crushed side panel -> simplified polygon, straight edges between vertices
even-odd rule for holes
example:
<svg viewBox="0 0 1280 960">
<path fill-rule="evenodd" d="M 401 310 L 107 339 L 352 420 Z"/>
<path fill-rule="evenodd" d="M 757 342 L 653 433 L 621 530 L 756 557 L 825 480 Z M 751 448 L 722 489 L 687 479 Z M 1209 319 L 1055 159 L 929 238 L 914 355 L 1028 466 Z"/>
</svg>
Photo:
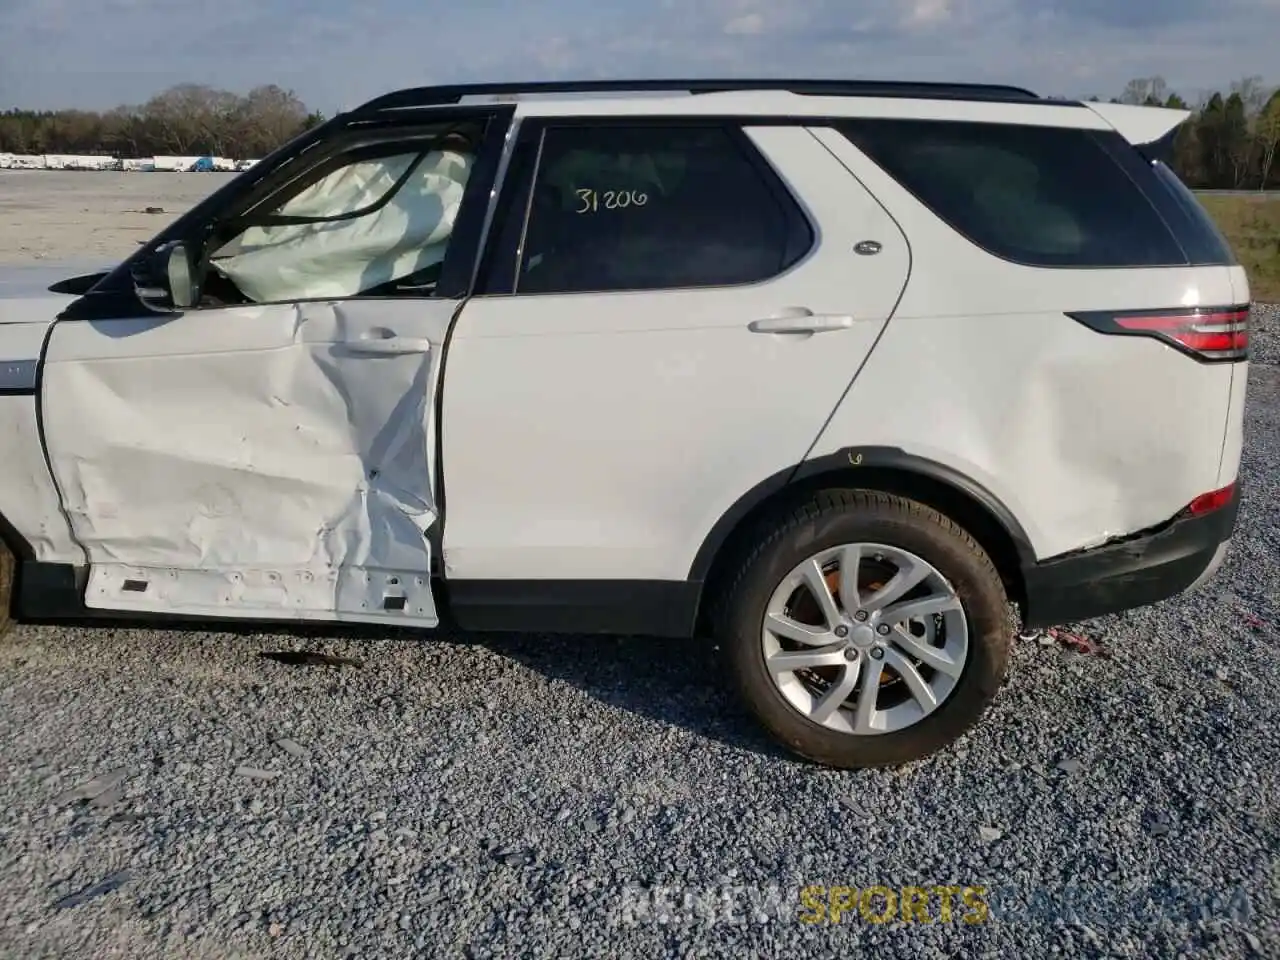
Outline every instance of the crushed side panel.
<svg viewBox="0 0 1280 960">
<path fill-rule="evenodd" d="M 169 320 L 119 321 L 112 332 L 70 323 L 55 330 L 44 380 L 46 437 L 73 530 L 93 565 L 85 599 L 90 607 L 204 615 L 388 621 L 434 626 L 437 620 L 430 592 L 430 545 L 424 533 L 436 518 L 428 471 L 427 419 L 438 366 L 437 352 L 369 358 L 350 353 L 342 343 L 359 335 L 366 318 L 329 302 L 293 306 L 234 308 Z"/>
</svg>

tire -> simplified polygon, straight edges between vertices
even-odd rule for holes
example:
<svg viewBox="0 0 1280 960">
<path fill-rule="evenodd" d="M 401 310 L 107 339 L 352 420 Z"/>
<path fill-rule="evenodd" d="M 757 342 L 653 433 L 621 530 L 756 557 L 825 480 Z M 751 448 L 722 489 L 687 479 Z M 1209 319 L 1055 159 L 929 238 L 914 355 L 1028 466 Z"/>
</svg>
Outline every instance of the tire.
<svg viewBox="0 0 1280 960">
<path fill-rule="evenodd" d="M 16 563 L 13 555 L 6 545 L 0 540 L 0 639 L 6 634 L 12 624 L 11 614 L 13 603 L 13 591 Z"/>
<path fill-rule="evenodd" d="M 738 695 L 771 736 L 795 754 L 824 765 L 848 769 L 900 765 L 921 759 L 954 742 L 983 715 L 1003 682 L 1009 661 L 1013 630 L 1002 580 L 988 554 L 965 530 L 938 512 L 918 502 L 873 491 L 826 490 L 763 525 L 730 577 L 713 623 Z M 839 579 L 846 568 L 855 571 L 859 599 L 852 613 L 839 597 Z M 815 575 L 829 586 L 827 615 L 821 614 L 819 592 L 809 589 Z M 892 602 L 882 600 L 927 569 L 927 578 Z M 822 642 L 809 633 L 797 640 L 796 622 L 820 624 Z M 823 665 L 792 672 L 786 669 L 802 655 Z M 834 550 L 839 565 L 831 573 L 821 560 Z M 808 593 L 817 615 L 800 617 Z M 943 610 L 909 617 L 908 600 L 918 611 Z M 876 709 L 864 716 L 859 709 L 864 700 Z M 872 684 L 873 696 L 862 698 L 863 683 Z M 798 577 L 803 578 L 798 592 L 788 594 Z"/>
</svg>

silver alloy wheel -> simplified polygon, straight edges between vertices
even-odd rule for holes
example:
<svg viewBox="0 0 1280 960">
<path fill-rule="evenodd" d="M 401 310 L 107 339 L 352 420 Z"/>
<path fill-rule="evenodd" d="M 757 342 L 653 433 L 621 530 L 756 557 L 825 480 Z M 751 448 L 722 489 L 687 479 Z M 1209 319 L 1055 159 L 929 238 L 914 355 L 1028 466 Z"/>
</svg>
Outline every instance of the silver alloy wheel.
<svg viewBox="0 0 1280 960">
<path fill-rule="evenodd" d="M 813 721 L 838 732 L 862 735 L 891 733 L 913 725 L 936 710 L 953 691 L 963 671 L 968 654 L 969 634 L 965 612 L 953 586 L 937 569 L 915 554 L 887 545 L 865 543 L 836 546 L 808 558 L 787 575 L 772 594 L 763 619 L 762 642 L 766 666 L 777 688 L 793 707 Z"/>
</svg>

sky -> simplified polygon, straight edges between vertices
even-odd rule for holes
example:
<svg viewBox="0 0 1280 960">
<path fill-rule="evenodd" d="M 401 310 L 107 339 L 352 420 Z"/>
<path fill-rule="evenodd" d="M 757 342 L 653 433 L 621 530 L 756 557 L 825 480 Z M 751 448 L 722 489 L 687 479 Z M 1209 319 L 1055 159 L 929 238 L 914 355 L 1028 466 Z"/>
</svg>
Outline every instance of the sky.
<svg viewBox="0 0 1280 960">
<path fill-rule="evenodd" d="M 1280 0 L 674 0 L 202 0 L 0 0 L 0 107 L 101 109 L 139 102 L 175 83 L 194 82 L 240 92 L 267 82 L 293 89 L 310 107 L 330 114 L 397 87 L 453 82 L 646 77 L 825 77 L 1013 83 L 1050 96 L 1117 96 L 1130 78 L 1160 75 L 1189 99 L 1252 74 L 1280 85 Z"/>
</svg>

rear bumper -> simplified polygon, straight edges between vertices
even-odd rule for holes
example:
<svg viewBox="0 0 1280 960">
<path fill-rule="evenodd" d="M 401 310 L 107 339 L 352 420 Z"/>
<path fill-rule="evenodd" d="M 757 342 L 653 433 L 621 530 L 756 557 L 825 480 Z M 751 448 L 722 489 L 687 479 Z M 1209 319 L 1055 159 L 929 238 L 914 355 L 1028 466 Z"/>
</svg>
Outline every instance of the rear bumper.
<svg viewBox="0 0 1280 960">
<path fill-rule="evenodd" d="M 1026 628 L 1043 628 L 1121 612 L 1165 600 L 1194 588 L 1211 578 L 1225 559 L 1238 514 L 1241 492 L 1238 486 L 1231 503 L 1205 516 L 1178 518 L 1156 530 L 1122 541 L 1024 567 L 1023 573 L 1027 596 L 1022 619 Z"/>
</svg>

